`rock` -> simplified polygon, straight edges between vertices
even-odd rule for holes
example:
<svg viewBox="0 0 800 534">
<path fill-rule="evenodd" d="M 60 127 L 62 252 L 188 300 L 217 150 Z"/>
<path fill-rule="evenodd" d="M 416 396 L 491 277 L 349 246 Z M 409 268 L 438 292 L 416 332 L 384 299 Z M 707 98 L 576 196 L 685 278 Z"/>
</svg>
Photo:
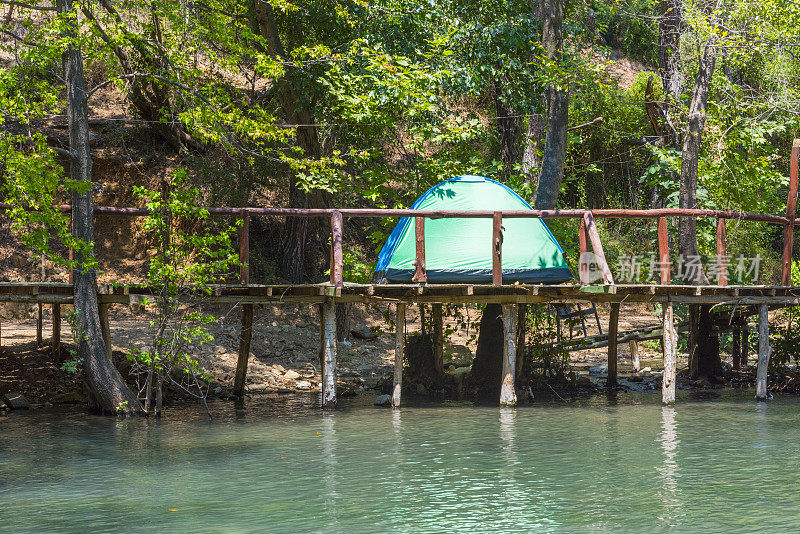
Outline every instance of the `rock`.
<svg viewBox="0 0 800 534">
<path fill-rule="evenodd" d="M 3 398 L 4 403 L 12 410 L 26 410 L 30 408 L 30 406 L 28 402 L 22 394 L 18 392 L 13 392 L 6 394 Z"/>
<path fill-rule="evenodd" d="M 218 395 L 223 391 L 222 387 L 218 386 L 214 389 L 214 393 Z"/>
<path fill-rule="evenodd" d="M 641 373 L 648 373 L 652 372 L 652 371 L 651 367 L 646 367 L 640 370 Z"/>
<path fill-rule="evenodd" d="M 308 390 L 312 389 L 312 385 L 309 381 L 301 380 L 296 382 L 295 387 L 300 390 Z"/>
<path fill-rule="evenodd" d="M 385 394 L 384 395 L 380 395 L 375 398 L 374 405 L 377 406 L 387 406 L 391 405 L 391 395 Z"/>
<path fill-rule="evenodd" d="M 585 376 L 580 376 L 576 381 L 576 386 L 579 388 L 592 388 L 595 386 L 594 385 L 589 377 Z"/>
<path fill-rule="evenodd" d="M 301 377 L 302 376 L 298 373 L 292 370 L 288 370 L 283 374 L 283 378 L 287 380 L 295 380 Z"/>
<path fill-rule="evenodd" d="M 350 333 L 354 338 L 364 340 L 370 340 L 378 338 L 380 334 L 363 325 L 356 328 L 351 329 Z"/>
<path fill-rule="evenodd" d="M 603 376 L 608 374 L 608 367 L 607 363 L 600 364 L 589 367 L 589 373 L 593 375 L 599 375 Z"/>
<path fill-rule="evenodd" d="M 422 384 L 417 384 L 416 387 L 416 391 L 417 395 L 427 395 L 428 391 L 426 387 Z"/>
<path fill-rule="evenodd" d="M 264 382 L 270 386 L 276 386 L 278 385 L 277 381 L 275 377 L 271 375 L 265 375 L 264 380 Z"/>
</svg>

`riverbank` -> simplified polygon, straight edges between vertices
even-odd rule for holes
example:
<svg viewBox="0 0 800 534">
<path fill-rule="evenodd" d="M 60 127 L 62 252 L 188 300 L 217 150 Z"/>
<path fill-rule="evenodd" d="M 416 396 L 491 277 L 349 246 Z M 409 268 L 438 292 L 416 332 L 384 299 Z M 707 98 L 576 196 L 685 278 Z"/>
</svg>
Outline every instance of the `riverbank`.
<svg viewBox="0 0 800 534">
<path fill-rule="evenodd" d="M 251 398 L 271 394 L 318 393 L 321 378 L 318 360 L 319 326 L 314 309 L 307 306 L 257 306 L 245 393 Z M 67 372 L 54 362 L 49 343 L 51 317 L 46 307 L 43 347 L 35 347 L 35 322 L 23 315 L 3 322 L 0 356 L 0 395 L 18 391 L 34 406 L 86 402 L 85 391 L 78 375 Z M 371 399 L 387 390 L 394 364 L 394 337 L 385 319 L 391 307 L 385 306 L 354 306 L 351 312 L 351 332 L 340 346 L 339 363 L 339 392 L 341 397 L 357 395 Z M 214 310 L 220 321 L 210 329 L 215 340 L 196 353 L 198 360 L 211 377 L 209 398 L 231 399 L 238 352 L 239 318 L 238 307 Z M 115 361 L 125 374 L 127 366 L 125 354 L 149 346 L 149 314 L 136 306 L 112 306 L 111 311 L 111 329 Z M 568 382 L 554 388 L 548 385 L 543 393 L 568 396 L 575 392 L 585 395 L 605 389 L 606 349 L 593 349 L 570 353 Z M 631 365 L 631 345 L 621 345 L 619 352 L 620 389 L 632 391 L 659 391 L 663 365 L 657 341 L 638 345 L 641 371 L 634 374 Z M 447 366 L 451 372 L 471 364 L 477 332 L 469 326 L 479 315 L 479 310 L 464 308 L 465 318 L 445 320 L 445 328 L 449 333 L 444 351 Z M 679 388 L 700 391 L 724 388 L 743 389 L 754 387 L 754 368 L 741 372 L 731 370 L 728 363 L 725 379 L 714 382 L 688 379 L 685 371 L 679 374 Z M 657 324 L 657 317 L 644 305 L 637 313 L 626 314 L 620 326 L 621 331 Z M 771 390 L 794 394 L 800 393 L 800 376 L 793 371 L 770 377 Z M 62 358 L 69 359 L 71 332 L 67 323 L 62 321 Z M 409 308 L 409 334 L 418 331 L 418 309 Z M 195 401 L 176 392 L 166 398 L 170 404 Z M 600 309 L 601 328 L 607 332 L 607 313 Z M 678 369 L 686 368 L 686 357 L 679 354 Z M 593 320 L 588 323 L 590 336 L 598 330 Z"/>
</svg>

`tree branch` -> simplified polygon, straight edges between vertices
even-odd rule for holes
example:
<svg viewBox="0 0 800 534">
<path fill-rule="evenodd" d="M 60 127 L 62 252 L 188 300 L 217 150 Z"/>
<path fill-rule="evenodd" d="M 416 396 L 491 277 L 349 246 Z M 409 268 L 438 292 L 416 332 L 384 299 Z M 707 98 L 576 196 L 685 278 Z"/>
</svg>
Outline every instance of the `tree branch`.
<svg viewBox="0 0 800 534">
<path fill-rule="evenodd" d="M 23 8 L 28 9 L 39 11 L 57 11 L 57 7 L 44 6 L 40 6 L 28 4 L 14 0 L 0 0 L 0 3 L 12 6 L 12 8 L 15 6 Z"/>
<path fill-rule="evenodd" d="M 138 77 L 147 78 L 153 78 L 163 82 L 177 87 L 188 93 L 195 95 L 205 103 L 210 106 L 213 106 L 207 99 L 188 86 L 176 81 L 160 75 L 149 73 L 143 73 L 136 72 L 128 74 L 120 75 L 102 82 L 91 89 L 87 94 L 87 99 L 91 97 L 96 91 L 112 83 L 118 79 L 129 79 L 134 80 Z"/>
</svg>

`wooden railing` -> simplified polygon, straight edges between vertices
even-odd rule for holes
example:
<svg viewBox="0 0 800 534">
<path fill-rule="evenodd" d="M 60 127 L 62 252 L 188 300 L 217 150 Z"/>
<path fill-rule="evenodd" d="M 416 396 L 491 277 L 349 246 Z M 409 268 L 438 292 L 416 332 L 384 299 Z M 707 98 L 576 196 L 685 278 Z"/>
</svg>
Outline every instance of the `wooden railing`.
<svg viewBox="0 0 800 534">
<path fill-rule="evenodd" d="M 640 210 L 628 209 L 609 209 L 517 210 L 493 211 L 386 209 L 365 208 L 323 209 L 256 207 L 229 208 L 225 207 L 204 208 L 212 215 L 240 217 L 242 221 L 239 235 L 240 283 L 245 286 L 250 283 L 249 257 L 250 217 L 255 216 L 316 217 L 330 218 L 331 228 L 330 283 L 341 288 L 344 283 L 343 247 L 344 217 L 387 218 L 414 217 L 416 250 L 415 271 L 412 280 L 416 283 L 426 283 L 425 219 L 456 218 L 492 218 L 492 284 L 502 285 L 502 223 L 504 218 L 579 219 L 579 242 L 581 257 L 587 252 L 590 243 L 605 284 L 614 284 L 614 279 L 605 257 L 601 240 L 595 222 L 597 218 L 657 219 L 658 253 L 661 284 L 669 284 L 671 280 L 667 223 L 667 217 L 716 218 L 716 248 L 717 260 L 724 263 L 726 255 L 726 220 L 748 221 L 783 225 L 784 232 L 781 285 L 788 286 L 791 282 L 791 266 L 794 226 L 800 224 L 800 218 L 796 217 L 798 186 L 798 158 L 800 151 L 800 139 L 794 141 L 790 159 L 790 180 L 786 216 L 718 210 L 669 208 Z M 147 216 L 149 212 L 148 208 L 126 207 L 94 206 L 95 215 L 130 216 Z M 728 285 L 727 269 L 717 269 L 717 285 Z M 586 267 L 581 265 L 579 270 L 582 283 L 588 283 Z M 71 205 L 61 205 L 62 212 L 71 212 Z M 9 206 L 0 204 L 0 210 Z"/>
</svg>

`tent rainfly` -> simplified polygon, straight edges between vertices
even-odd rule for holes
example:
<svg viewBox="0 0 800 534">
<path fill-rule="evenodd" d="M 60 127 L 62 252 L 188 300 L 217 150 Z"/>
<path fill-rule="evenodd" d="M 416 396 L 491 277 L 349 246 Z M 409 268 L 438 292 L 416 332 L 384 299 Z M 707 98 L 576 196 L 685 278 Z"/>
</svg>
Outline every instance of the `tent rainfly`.
<svg viewBox="0 0 800 534">
<path fill-rule="evenodd" d="M 488 218 L 442 218 L 425 220 L 425 250 L 427 279 L 429 283 L 492 283 L 492 220 Z M 503 222 L 502 269 L 504 283 L 560 283 L 573 279 L 560 246 L 544 222 L 538 218 L 505 218 Z M 460 176 L 442 182 L 431 188 L 412 205 L 412 209 L 443 210 L 531 210 L 531 206 L 511 189 L 500 183 L 481 176 Z M 410 283 L 415 271 L 414 263 L 416 255 L 414 218 L 404 217 L 399 221 L 379 254 L 375 275 L 379 283 Z"/>
</svg>

